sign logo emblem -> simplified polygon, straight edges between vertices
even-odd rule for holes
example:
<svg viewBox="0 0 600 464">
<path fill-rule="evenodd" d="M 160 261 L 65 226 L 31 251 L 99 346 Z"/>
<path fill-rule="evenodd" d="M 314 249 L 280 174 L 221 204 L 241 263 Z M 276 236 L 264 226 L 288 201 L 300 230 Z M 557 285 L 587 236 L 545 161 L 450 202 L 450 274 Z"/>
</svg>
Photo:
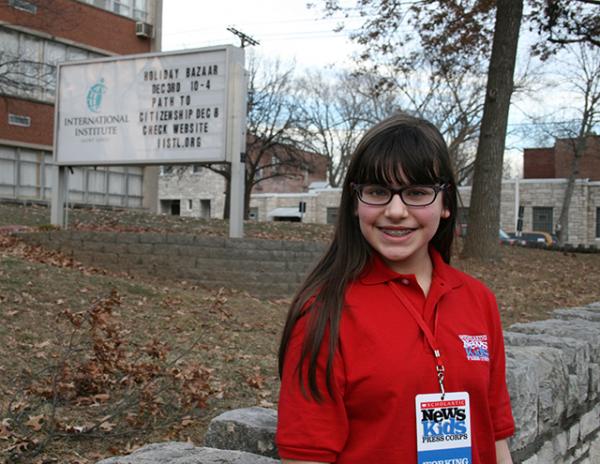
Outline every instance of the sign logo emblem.
<svg viewBox="0 0 600 464">
<path fill-rule="evenodd" d="M 462 340 L 467 359 L 471 361 L 484 361 L 489 362 L 489 357 L 488 340 L 487 335 L 459 335 L 459 338 Z"/>
<path fill-rule="evenodd" d="M 95 113 L 98 112 L 102 103 L 103 97 L 106 91 L 106 87 L 104 83 L 104 79 L 102 77 L 99 82 L 93 85 L 89 90 L 87 94 L 87 105 L 89 110 Z"/>
</svg>

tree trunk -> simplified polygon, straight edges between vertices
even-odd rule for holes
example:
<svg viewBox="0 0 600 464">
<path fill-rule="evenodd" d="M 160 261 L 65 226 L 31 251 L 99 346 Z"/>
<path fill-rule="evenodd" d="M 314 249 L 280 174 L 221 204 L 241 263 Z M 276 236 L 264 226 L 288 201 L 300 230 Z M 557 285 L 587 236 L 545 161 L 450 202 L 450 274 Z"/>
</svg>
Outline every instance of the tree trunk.
<svg viewBox="0 0 600 464">
<path fill-rule="evenodd" d="M 579 161 L 585 152 L 586 138 L 581 133 L 574 148 L 573 159 L 571 164 L 571 168 L 563 201 L 560 216 L 557 225 L 558 244 L 561 246 L 565 244 L 569 237 L 568 229 L 569 227 L 568 220 L 571 200 L 575 185 L 575 181 L 579 174 Z"/>
<path fill-rule="evenodd" d="M 523 6 L 523 0 L 498 0 L 492 50 L 489 68 L 486 95 L 474 171 L 473 184 L 471 194 L 467 235 L 463 255 L 483 259 L 495 259 L 499 253 L 499 235 L 502 170 L 510 100 L 513 89 L 513 79 Z"/>
<path fill-rule="evenodd" d="M 248 182 L 248 179 L 246 179 L 244 195 L 243 216 L 244 219 L 249 219 L 249 214 L 251 195 L 254 186 L 252 183 Z"/>
</svg>

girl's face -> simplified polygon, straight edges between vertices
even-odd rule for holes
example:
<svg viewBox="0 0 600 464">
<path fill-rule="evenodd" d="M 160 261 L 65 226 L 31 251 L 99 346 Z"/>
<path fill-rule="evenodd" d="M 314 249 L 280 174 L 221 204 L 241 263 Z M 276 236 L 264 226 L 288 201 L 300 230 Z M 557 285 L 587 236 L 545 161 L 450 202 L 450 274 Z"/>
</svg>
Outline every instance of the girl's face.
<svg viewBox="0 0 600 464">
<path fill-rule="evenodd" d="M 356 213 L 362 235 L 375 251 L 379 253 L 390 268 L 399 273 L 406 274 L 414 274 L 421 270 L 430 258 L 428 252 L 428 244 L 436 233 L 441 219 L 450 217 L 450 211 L 443 206 L 443 192 L 440 192 L 433 203 L 427 206 L 416 207 L 405 205 L 398 194 L 393 195 L 392 200 L 386 205 L 378 206 L 368 205 L 356 198 Z M 391 188 L 400 188 L 404 185 L 390 185 Z"/>
</svg>

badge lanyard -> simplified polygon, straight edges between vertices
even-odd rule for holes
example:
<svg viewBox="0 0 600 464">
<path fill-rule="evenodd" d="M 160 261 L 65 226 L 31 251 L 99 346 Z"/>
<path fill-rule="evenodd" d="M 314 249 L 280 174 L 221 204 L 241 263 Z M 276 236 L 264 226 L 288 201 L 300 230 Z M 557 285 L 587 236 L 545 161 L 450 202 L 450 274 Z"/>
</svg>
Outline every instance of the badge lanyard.
<svg viewBox="0 0 600 464">
<path fill-rule="evenodd" d="M 437 375 L 441 393 L 441 400 L 444 400 L 446 394 L 444 386 L 445 370 L 442 357 L 434 335 L 426 323 L 421 315 L 411 302 L 402 295 L 393 283 L 388 286 L 393 292 L 402 305 L 407 309 L 422 331 L 435 357 Z"/>
</svg>

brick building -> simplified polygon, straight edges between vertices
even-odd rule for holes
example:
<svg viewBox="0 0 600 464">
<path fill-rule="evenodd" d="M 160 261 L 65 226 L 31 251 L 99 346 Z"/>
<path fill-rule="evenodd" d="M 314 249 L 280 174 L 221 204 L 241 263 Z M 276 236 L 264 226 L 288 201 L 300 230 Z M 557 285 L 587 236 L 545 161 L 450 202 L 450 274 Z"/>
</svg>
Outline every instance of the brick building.
<svg viewBox="0 0 600 464">
<path fill-rule="evenodd" d="M 153 25 L 160 25 L 161 11 L 161 0 L 8 0 L 0 4 L 0 114 L 0 198 L 48 201 L 50 197 L 54 120 L 54 104 L 56 88 L 56 65 L 61 62 L 124 54 L 146 53 L 160 48 L 153 36 Z M 144 168 L 135 167 L 111 168 L 76 168 L 69 181 L 71 201 L 89 203 L 140 207 L 143 203 Z"/>
<path fill-rule="evenodd" d="M 545 148 L 530 148 L 524 150 L 524 179 L 559 178 L 568 178 L 570 175 L 575 143 L 575 139 L 557 139 L 553 147 Z M 579 163 L 579 173 L 578 178 L 587 179 L 594 181 L 600 180 L 600 136 L 593 135 L 587 137 L 585 151 Z"/>
</svg>

